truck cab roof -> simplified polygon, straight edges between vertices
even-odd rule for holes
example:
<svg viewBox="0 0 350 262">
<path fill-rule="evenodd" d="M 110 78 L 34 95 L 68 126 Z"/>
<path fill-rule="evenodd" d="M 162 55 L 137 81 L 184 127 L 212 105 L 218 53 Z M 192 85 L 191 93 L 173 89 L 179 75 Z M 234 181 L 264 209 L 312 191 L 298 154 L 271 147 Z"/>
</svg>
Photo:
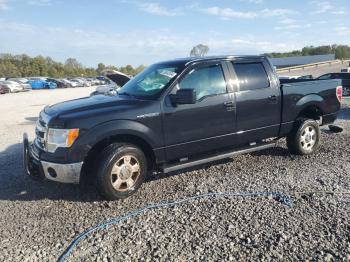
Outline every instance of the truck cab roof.
<svg viewBox="0 0 350 262">
<path fill-rule="evenodd" d="M 170 60 L 160 62 L 157 64 L 175 64 L 179 66 L 187 66 L 193 63 L 202 62 L 207 62 L 219 60 L 259 60 L 267 58 L 265 57 L 267 56 L 241 55 L 226 55 L 224 56 L 214 56 L 194 57 L 187 57 Z"/>
</svg>

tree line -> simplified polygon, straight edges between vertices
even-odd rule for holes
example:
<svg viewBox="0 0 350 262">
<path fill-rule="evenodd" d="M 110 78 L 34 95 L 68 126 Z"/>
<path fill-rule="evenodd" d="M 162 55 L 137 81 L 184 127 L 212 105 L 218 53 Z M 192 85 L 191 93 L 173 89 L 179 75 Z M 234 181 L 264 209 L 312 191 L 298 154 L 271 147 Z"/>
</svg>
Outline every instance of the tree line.
<svg viewBox="0 0 350 262">
<path fill-rule="evenodd" d="M 340 45 L 332 44 L 334 45 L 312 46 L 307 46 L 303 48 L 300 50 L 296 50 L 289 52 L 285 52 L 279 53 L 281 52 L 266 53 L 267 56 L 273 58 L 289 57 L 296 56 L 305 56 L 320 55 L 335 54 L 335 58 L 338 59 L 350 59 L 350 46 L 346 45 Z"/>
<path fill-rule="evenodd" d="M 350 59 L 350 46 L 346 45 L 342 45 L 332 44 L 334 45 L 312 46 L 306 46 L 300 50 L 296 50 L 289 52 L 279 52 L 265 53 L 268 57 L 275 58 L 289 57 L 298 56 L 303 56 L 322 55 L 335 54 L 335 59 Z M 192 48 L 190 52 L 190 56 L 206 56 L 209 51 L 209 46 L 202 44 L 198 44 Z"/>
<path fill-rule="evenodd" d="M 25 54 L 20 55 L 0 54 L 0 77 L 21 77 L 40 76 L 56 78 L 73 77 L 92 77 L 100 75 L 105 71 L 112 70 L 116 70 L 129 75 L 134 75 L 143 70 L 146 67 L 142 65 L 135 68 L 133 66 L 129 65 L 123 67 L 107 66 L 102 63 L 99 63 L 97 68 L 85 67 L 75 58 L 69 58 L 63 63 L 55 61 L 50 57 L 45 57 L 41 56 L 31 57 Z"/>
<path fill-rule="evenodd" d="M 31 57 L 25 54 L 20 55 L 0 54 L 0 77 L 20 77 L 41 76 L 57 78 L 70 77 L 92 77 L 100 75 L 109 70 L 116 70 L 128 75 L 135 75 L 144 69 L 144 64 L 136 67 L 129 65 L 121 67 L 117 67 L 112 65 L 108 66 L 101 63 L 98 64 L 97 68 L 85 67 L 75 58 L 69 58 L 63 63 L 55 61 L 51 58 L 41 56 Z M 306 46 L 300 50 L 296 50 L 289 52 L 279 52 L 265 53 L 268 57 L 275 58 L 297 56 L 322 55 L 329 54 L 335 54 L 335 59 L 350 59 L 350 46 L 346 45 L 340 45 L 332 44 L 334 45 L 312 46 Z M 193 47 L 190 53 L 190 56 L 203 56 L 207 54 L 209 50 L 208 46 L 201 44 Z"/>
</svg>

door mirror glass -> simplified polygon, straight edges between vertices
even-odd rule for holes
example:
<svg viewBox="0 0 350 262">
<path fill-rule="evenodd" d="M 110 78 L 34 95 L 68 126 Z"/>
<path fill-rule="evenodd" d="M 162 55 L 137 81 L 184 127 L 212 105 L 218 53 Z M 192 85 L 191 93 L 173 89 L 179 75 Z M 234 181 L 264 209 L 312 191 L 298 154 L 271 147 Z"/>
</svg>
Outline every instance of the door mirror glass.
<svg viewBox="0 0 350 262">
<path fill-rule="evenodd" d="M 179 89 L 176 94 L 172 94 L 170 95 L 170 99 L 173 105 L 184 104 L 195 104 L 196 102 L 196 91 L 193 89 Z"/>
</svg>

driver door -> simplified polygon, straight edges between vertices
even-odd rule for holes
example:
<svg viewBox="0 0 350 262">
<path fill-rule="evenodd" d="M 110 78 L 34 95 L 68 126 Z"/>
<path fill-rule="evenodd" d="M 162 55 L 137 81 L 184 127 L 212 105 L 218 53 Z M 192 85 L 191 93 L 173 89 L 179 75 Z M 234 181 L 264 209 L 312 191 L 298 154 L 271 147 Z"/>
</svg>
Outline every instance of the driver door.
<svg viewBox="0 0 350 262">
<path fill-rule="evenodd" d="M 175 94 L 178 89 L 194 89 L 196 92 L 196 104 L 188 104 L 172 105 L 169 100 L 169 96 L 166 97 L 164 104 L 163 126 L 165 136 L 166 156 L 168 161 L 189 157 L 192 155 L 204 153 L 215 150 L 234 145 L 235 119 L 235 106 L 234 95 L 228 91 L 227 78 L 225 64 L 217 63 L 211 63 L 188 69 L 185 75 L 180 79 L 171 93 Z"/>
</svg>

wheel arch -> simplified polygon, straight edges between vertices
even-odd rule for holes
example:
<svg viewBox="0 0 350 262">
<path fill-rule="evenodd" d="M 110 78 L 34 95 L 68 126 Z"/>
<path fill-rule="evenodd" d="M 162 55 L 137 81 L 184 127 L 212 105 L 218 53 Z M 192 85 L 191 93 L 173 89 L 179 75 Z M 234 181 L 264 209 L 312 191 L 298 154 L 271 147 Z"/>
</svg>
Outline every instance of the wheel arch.
<svg viewBox="0 0 350 262">
<path fill-rule="evenodd" d="M 321 108 L 319 106 L 315 105 L 308 105 L 300 111 L 296 118 L 297 119 L 306 118 L 316 120 L 320 120 L 323 114 L 323 112 Z"/>
<path fill-rule="evenodd" d="M 136 135 L 130 134 L 116 134 L 104 138 L 93 145 L 93 146 L 86 156 L 84 162 L 89 163 L 91 159 L 96 159 L 99 154 L 107 147 L 113 144 L 118 143 L 125 143 L 134 145 L 140 148 L 144 153 L 147 160 L 148 166 L 150 170 L 156 162 L 155 154 L 151 146 L 147 141 L 140 137 Z"/>
<path fill-rule="evenodd" d="M 299 111 L 295 119 L 306 118 L 317 120 L 320 120 L 324 113 L 324 99 L 320 96 L 316 94 L 312 94 L 305 96 L 296 103 L 296 105 L 299 109 Z"/>
<path fill-rule="evenodd" d="M 155 167 L 156 161 L 156 157 L 154 149 L 157 145 L 152 138 L 152 135 L 155 136 L 149 128 L 139 123 L 131 121 L 114 121 L 116 122 L 103 124 L 91 129 L 88 134 L 84 135 L 84 139 L 79 140 L 81 147 L 77 147 L 77 150 L 83 148 L 83 152 L 81 156 L 83 160 L 83 175 L 86 176 L 86 175 L 90 176 L 97 163 L 98 155 L 108 146 L 115 143 L 125 143 L 132 144 L 140 148 L 144 153 L 148 164 L 148 168 L 151 169 Z"/>
</svg>

